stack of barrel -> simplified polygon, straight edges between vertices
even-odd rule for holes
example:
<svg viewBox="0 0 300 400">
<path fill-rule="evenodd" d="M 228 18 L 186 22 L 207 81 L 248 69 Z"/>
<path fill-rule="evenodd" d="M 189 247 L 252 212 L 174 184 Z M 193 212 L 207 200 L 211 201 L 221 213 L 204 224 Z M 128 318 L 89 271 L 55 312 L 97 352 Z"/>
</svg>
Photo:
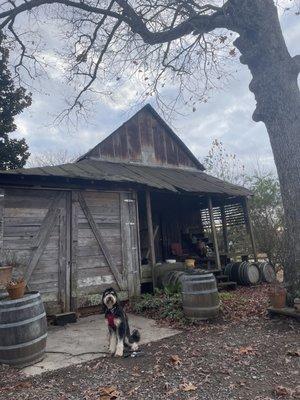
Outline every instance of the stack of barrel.
<svg viewBox="0 0 300 400">
<path fill-rule="evenodd" d="M 224 270 L 224 274 L 228 276 L 230 280 L 236 282 L 241 285 L 255 285 L 262 281 L 270 283 L 275 282 L 276 278 L 275 272 L 273 267 L 270 263 L 266 262 L 258 263 L 252 263 L 245 261 L 240 263 L 238 262 L 234 262 L 227 264 Z"/>
<path fill-rule="evenodd" d="M 214 318 L 218 316 L 220 305 L 216 279 L 212 273 L 202 272 L 194 272 L 187 273 L 183 271 L 168 271 L 162 278 L 162 284 L 165 286 L 175 286 L 180 284 L 183 304 L 183 310 L 186 318 L 193 320 L 205 320 Z"/>
</svg>

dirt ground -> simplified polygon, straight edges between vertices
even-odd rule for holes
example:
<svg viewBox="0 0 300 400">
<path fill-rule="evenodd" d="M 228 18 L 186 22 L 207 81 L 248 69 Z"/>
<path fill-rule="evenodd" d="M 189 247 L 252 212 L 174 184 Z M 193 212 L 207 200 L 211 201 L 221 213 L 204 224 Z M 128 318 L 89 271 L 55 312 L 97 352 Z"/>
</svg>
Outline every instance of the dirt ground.
<svg viewBox="0 0 300 400">
<path fill-rule="evenodd" d="M 144 346 L 140 357 L 117 359 L 108 357 L 31 378 L 24 378 L 17 370 L 0 365 L 0 400 L 18 399 L 43 400 L 64 400 L 71 399 L 94 400 L 131 399 L 135 400 L 152 399 L 197 399 L 201 400 L 212 399 L 249 399 L 253 400 L 288 399 L 300 399 L 300 324 L 290 319 L 270 319 L 265 315 L 266 291 L 264 287 L 244 289 L 237 292 L 231 306 L 235 307 L 238 296 L 249 300 L 244 301 L 242 311 L 230 313 L 230 301 L 225 302 L 224 317 L 213 323 L 202 323 L 196 326 L 190 326 L 180 334 L 165 340 Z M 262 306 L 256 307 L 257 298 Z"/>
</svg>

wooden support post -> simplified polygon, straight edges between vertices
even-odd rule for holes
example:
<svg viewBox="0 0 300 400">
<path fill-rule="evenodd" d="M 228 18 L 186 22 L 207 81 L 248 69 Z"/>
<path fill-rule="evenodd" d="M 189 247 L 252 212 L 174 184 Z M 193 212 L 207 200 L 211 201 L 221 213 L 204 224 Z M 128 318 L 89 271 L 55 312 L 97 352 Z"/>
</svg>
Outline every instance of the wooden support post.
<svg viewBox="0 0 300 400">
<path fill-rule="evenodd" d="M 244 208 L 243 206 L 245 220 L 246 228 L 250 237 L 251 244 L 253 252 L 254 257 L 254 261 L 257 262 L 258 258 L 257 257 L 257 251 L 255 242 L 254 237 L 253 228 L 251 222 L 249 211 L 249 205 L 248 200 L 249 199 L 245 198 L 244 203 Z"/>
<path fill-rule="evenodd" d="M 78 267 L 77 263 L 78 241 L 78 214 L 79 208 L 78 195 L 78 191 L 72 191 L 71 204 L 71 303 L 70 305 L 71 311 L 76 312 L 78 311 L 78 301 L 77 303 L 78 295 Z"/>
<path fill-rule="evenodd" d="M 223 232 L 224 248 L 226 255 L 230 254 L 229 253 L 228 239 L 227 224 L 225 210 L 225 206 L 223 205 L 220 206 L 221 210 L 222 228 Z"/>
<path fill-rule="evenodd" d="M 71 311 L 71 272 L 72 274 L 71 267 L 72 269 L 71 262 L 71 231 L 72 209 L 72 193 L 67 191 L 66 196 L 66 272 L 65 270 L 66 286 L 65 290 L 66 298 L 66 304 L 65 302 L 66 311 Z"/>
<path fill-rule="evenodd" d="M 152 216 L 151 203 L 151 199 L 150 192 L 146 190 L 146 202 L 147 218 L 148 236 L 148 240 L 150 252 L 150 255 L 151 265 L 152 274 L 153 290 L 156 286 L 156 276 L 155 272 L 156 260 L 155 253 L 154 240 L 153 227 Z"/>
<path fill-rule="evenodd" d="M 4 221 L 4 190 L 2 189 L 0 189 L 0 262 L 4 261 L 2 259 L 3 255 L 3 239 Z"/>
<path fill-rule="evenodd" d="M 212 232 L 213 240 L 215 255 L 216 264 L 218 269 L 222 268 L 221 267 L 220 257 L 219 252 L 217 237 L 216 229 L 213 214 L 212 200 L 210 196 L 208 199 L 208 205 L 210 220 Z"/>
</svg>

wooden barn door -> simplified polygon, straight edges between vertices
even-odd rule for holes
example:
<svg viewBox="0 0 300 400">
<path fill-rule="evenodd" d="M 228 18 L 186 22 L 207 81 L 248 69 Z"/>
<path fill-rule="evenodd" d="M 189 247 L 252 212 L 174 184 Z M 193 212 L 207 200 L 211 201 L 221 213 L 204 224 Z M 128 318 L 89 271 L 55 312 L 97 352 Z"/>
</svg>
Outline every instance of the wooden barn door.
<svg viewBox="0 0 300 400">
<path fill-rule="evenodd" d="M 131 193 L 123 192 L 77 191 L 72 193 L 72 221 L 71 276 L 72 308 L 75 309 L 100 304 L 102 292 L 106 288 L 111 286 L 118 290 L 122 296 L 135 296 L 140 287 L 138 267 L 139 267 L 136 230 L 136 204 Z"/>
<path fill-rule="evenodd" d="M 70 306 L 70 280 L 69 276 L 70 258 L 70 242 L 69 238 L 70 224 L 67 209 L 68 201 L 71 205 L 71 194 L 65 191 L 47 190 L 13 189 L 6 189 L 4 195 L 2 244 L 5 254 L 15 259 L 19 265 L 15 269 L 15 273 L 19 270 L 24 276 L 30 290 L 40 291 L 48 313 L 54 313 L 68 310 Z"/>
</svg>

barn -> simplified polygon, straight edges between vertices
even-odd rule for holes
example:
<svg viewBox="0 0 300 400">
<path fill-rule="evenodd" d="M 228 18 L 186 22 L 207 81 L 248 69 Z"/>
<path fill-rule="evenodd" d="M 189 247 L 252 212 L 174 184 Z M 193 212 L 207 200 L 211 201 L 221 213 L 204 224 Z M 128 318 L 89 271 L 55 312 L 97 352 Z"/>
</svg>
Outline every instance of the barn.
<svg viewBox="0 0 300 400">
<path fill-rule="evenodd" d="M 195 244 L 202 240 L 210 247 L 211 252 L 198 260 L 202 266 L 211 269 L 219 269 L 231 258 L 238 255 L 256 257 L 255 248 L 246 199 L 252 194 L 247 189 L 220 180 L 205 173 L 203 165 L 150 105 L 146 105 L 105 139 L 73 163 L 51 166 L 0 172 L 0 245 L 3 250 L 2 254 L 12 254 L 30 289 L 39 291 L 42 295 L 48 314 L 72 311 L 100 304 L 102 289 L 113 285 L 124 299 L 139 295 L 143 286 L 156 280 L 155 267 L 163 268 L 167 259 L 172 258 L 179 262 L 195 253 Z M 236 242 L 243 238 L 243 243 L 234 243 L 233 249 L 230 235 L 237 231 Z"/>
</svg>

